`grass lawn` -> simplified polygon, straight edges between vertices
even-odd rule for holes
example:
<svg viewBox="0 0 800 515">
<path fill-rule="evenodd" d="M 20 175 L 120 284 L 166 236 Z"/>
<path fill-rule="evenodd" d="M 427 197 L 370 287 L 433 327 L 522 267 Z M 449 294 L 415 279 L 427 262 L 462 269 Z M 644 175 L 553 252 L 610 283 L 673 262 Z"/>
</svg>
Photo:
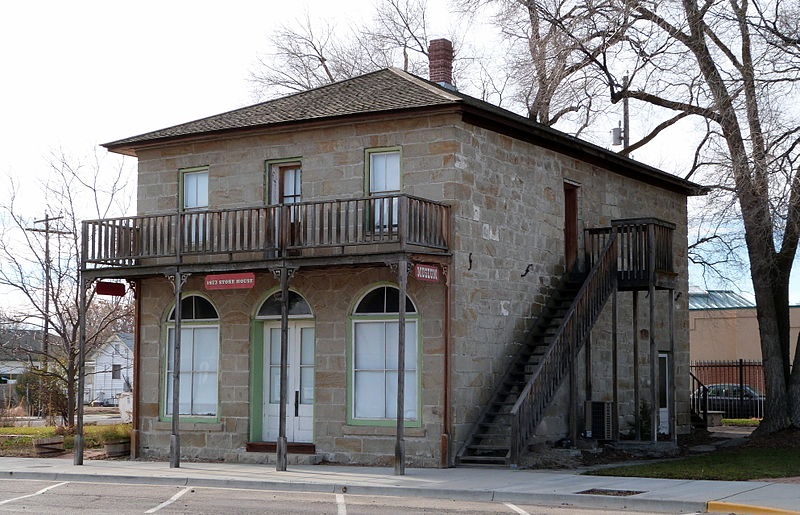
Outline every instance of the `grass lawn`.
<svg viewBox="0 0 800 515">
<path fill-rule="evenodd" d="M 751 427 L 758 427 L 761 419 L 722 419 L 722 425 L 725 426 Z"/>
<path fill-rule="evenodd" d="M 5 451 L 11 451 L 16 455 L 28 448 L 32 453 L 32 443 L 34 439 L 53 437 L 64 432 L 53 426 L 46 427 L 0 427 L 0 455 Z M 85 426 L 85 448 L 97 448 L 102 447 L 105 441 L 110 440 L 130 437 L 131 425 L 127 424 Z M 64 443 L 65 449 L 70 449 L 74 447 L 74 435 L 65 434 Z M 3 435 L 21 435 L 15 438 L 4 438 Z"/>
<path fill-rule="evenodd" d="M 743 480 L 800 476 L 800 447 L 779 448 L 742 447 L 733 449 L 725 449 L 709 454 L 656 463 L 609 468 L 587 472 L 588 475 L 685 479 L 723 480 Z"/>
</svg>

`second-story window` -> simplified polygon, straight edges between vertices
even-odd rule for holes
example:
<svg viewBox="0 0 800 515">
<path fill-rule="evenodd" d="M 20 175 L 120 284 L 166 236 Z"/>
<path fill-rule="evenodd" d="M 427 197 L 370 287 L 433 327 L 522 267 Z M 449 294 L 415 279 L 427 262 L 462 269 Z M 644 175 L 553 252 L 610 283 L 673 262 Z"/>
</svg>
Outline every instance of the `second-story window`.
<svg viewBox="0 0 800 515">
<path fill-rule="evenodd" d="M 398 225 L 399 205 L 397 198 L 393 196 L 401 192 L 400 179 L 400 149 L 369 149 L 367 153 L 367 175 L 369 196 L 391 197 L 384 199 L 375 199 L 374 204 L 373 222 L 375 230 L 387 230 Z"/>
<path fill-rule="evenodd" d="M 182 206 L 183 209 L 200 209 L 208 207 L 208 169 L 191 169 L 189 170 L 183 170 L 181 174 L 183 191 Z"/>
<path fill-rule="evenodd" d="M 378 150 L 368 150 L 368 167 L 369 195 L 383 195 L 400 192 L 400 150 L 394 150 L 382 151 Z"/>
</svg>

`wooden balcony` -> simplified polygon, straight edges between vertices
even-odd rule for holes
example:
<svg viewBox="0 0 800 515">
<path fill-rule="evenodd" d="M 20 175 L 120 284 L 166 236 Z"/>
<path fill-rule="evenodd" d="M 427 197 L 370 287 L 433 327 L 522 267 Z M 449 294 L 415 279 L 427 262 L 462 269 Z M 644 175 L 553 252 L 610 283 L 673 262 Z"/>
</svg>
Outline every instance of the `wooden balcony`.
<svg viewBox="0 0 800 515">
<path fill-rule="evenodd" d="M 380 260 L 381 256 L 398 253 L 447 254 L 450 240 L 450 207 L 445 204 L 403 194 L 276 205 L 249 208 L 195 211 L 84 221 L 82 228 L 82 270 L 94 276 L 144 275 L 179 265 L 202 270 L 219 270 L 257 268 L 266 261 L 289 260 L 315 265 L 352 264 Z"/>
<path fill-rule="evenodd" d="M 657 289 L 675 289 L 677 276 L 675 272 L 673 260 L 673 242 L 674 224 L 655 218 L 613 219 L 610 227 L 585 229 L 585 260 L 586 270 L 590 270 L 598 258 L 612 232 L 617 232 L 617 258 L 618 290 L 623 291 L 646 290 L 652 282 Z"/>
</svg>

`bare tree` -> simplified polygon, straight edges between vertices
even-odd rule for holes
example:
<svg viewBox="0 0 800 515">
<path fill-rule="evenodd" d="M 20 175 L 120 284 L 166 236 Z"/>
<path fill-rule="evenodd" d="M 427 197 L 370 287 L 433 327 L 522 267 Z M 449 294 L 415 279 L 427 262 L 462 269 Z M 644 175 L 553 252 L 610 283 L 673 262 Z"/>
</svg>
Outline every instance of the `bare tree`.
<svg viewBox="0 0 800 515">
<path fill-rule="evenodd" d="M 602 55 L 618 41 L 624 32 L 619 24 L 620 19 L 612 17 L 590 18 L 589 13 L 573 0 L 459 0 L 457 3 L 462 14 L 472 16 L 491 16 L 503 42 L 506 46 L 502 66 L 493 68 L 497 77 L 504 77 L 508 87 L 508 108 L 523 113 L 534 121 L 549 126 L 555 126 L 574 135 L 581 135 L 609 104 L 602 94 L 602 84 L 595 79 L 597 71 L 592 60 Z"/>
<path fill-rule="evenodd" d="M 261 57 L 249 77 L 257 97 L 266 98 L 303 91 L 387 67 L 394 66 L 420 76 L 427 76 L 428 21 L 426 0 L 386 0 L 376 5 L 371 21 L 366 27 L 335 27 L 324 20 L 314 19 L 309 16 L 292 24 L 282 26 L 270 35 L 269 40 L 275 52 Z M 455 78 L 459 76 L 459 67 L 456 63 L 454 73 Z"/>
<path fill-rule="evenodd" d="M 685 118 L 701 120 L 706 129 L 695 151 L 695 157 L 687 175 L 710 183 L 715 189 L 723 217 L 736 217 L 743 232 L 756 300 L 767 393 L 766 413 L 759 432 L 771 432 L 800 424 L 800 352 L 795 353 L 793 369 L 790 359 L 788 285 L 800 235 L 800 125 L 796 106 L 800 81 L 800 32 L 797 20 L 797 5 L 778 0 L 687 0 L 660 2 L 653 0 L 616 0 L 602 6 L 583 1 L 581 8 L 595 20 L 607 18 L 603 23 L 626 27 L 624 36 L 616 45 L 597 55 L 577 38 L 573 38 L 603 77 L 613 103 L 626 98 L 661 108 L 662 122 L 654 122 L 649 133 L 628 148 L 627 152 L 655 140 L 664 130 Z M 630 71 L 630 81 L 624 84 L 614 66 Z M 559 24 L 565 34 L 571 33 L 568 25 Z M 719 242 L 718 234 L 708 236 Z"/>
<path fill-rule="evenodd" d="M 78 316 L 79 300 L 78 269 L 80 261 L 80 223 L 82 218 L 101 218 L 124 213 L 128 199 L 126 179 L 127 171 L 121 161 L 113 167 L 98 159 L 86 166 L 61 154 L 55 154 L 51 158 L 49 180 L 42 185 L 37 206 L 59 217 L 52 233 L 31 232 L 33 217 L 28 214 L 19 189 L 12 186 L 10 202 L 0 207 L 3 222 L 0 228 L 0 285 L 19 301 L 14 309 L 8 308 L 5 317 L 8 322 L 49 328 L 48 346 L 22 347 L 15 350 L 26 356 L 32 372 L 53 383 L 65 393 L 67 401 L 62 414 L 67 425 L 74 426 L 75 400 L 83 397 L 77 393 L 79 336 Z M 112 300 L 98 299 L 91 292 L 88 296 L 87 327 L 87 348 L 90 352 L 116 331 L 130 331 L 132 327 L 132 304 L 127 296 Z M 50 262 L 46 260 L 45 244 L 49 236 Z"/>
</svg>

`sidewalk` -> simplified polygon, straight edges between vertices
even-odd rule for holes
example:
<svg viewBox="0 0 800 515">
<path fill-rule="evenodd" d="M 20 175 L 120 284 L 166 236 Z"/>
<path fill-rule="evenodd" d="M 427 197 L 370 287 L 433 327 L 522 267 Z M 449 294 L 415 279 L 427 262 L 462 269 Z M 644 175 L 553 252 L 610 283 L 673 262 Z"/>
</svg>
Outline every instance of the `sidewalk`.
<svg viewBox="0 0 800 515">
<path fill-rule="evenodd" d="M 183 463 L 180 469 L 171 469 L 165 462 L 87 460 L 83 466 L 74 466 L 70 460 L 53 458 L 4 458 L 0 459 L 0 478 L 35 479 L 63 481 L 115 482 L 323 492 L 357 494 L 428 497 L 481 501 L 493 501 L 551 506 L 571 505 L 577 507 L 619 509 L 674 513 L 713 511 L 729 513 L 799 513 L 790 510 L 800 510 L 800 485 L 763 482 L 704 481 L 580 476 L 573 471 L 513 470 L 497 468 L 407 469 L 405 476 L 394 476 L 392 469 L 349 466 L 290 466 L 288 472 L 276 472 L 273 465 L 260 465 L 213 463 Z M 626 496 L 578 494 L 589 489 L 635 491 L 642 493 Z"/>
</svg>

